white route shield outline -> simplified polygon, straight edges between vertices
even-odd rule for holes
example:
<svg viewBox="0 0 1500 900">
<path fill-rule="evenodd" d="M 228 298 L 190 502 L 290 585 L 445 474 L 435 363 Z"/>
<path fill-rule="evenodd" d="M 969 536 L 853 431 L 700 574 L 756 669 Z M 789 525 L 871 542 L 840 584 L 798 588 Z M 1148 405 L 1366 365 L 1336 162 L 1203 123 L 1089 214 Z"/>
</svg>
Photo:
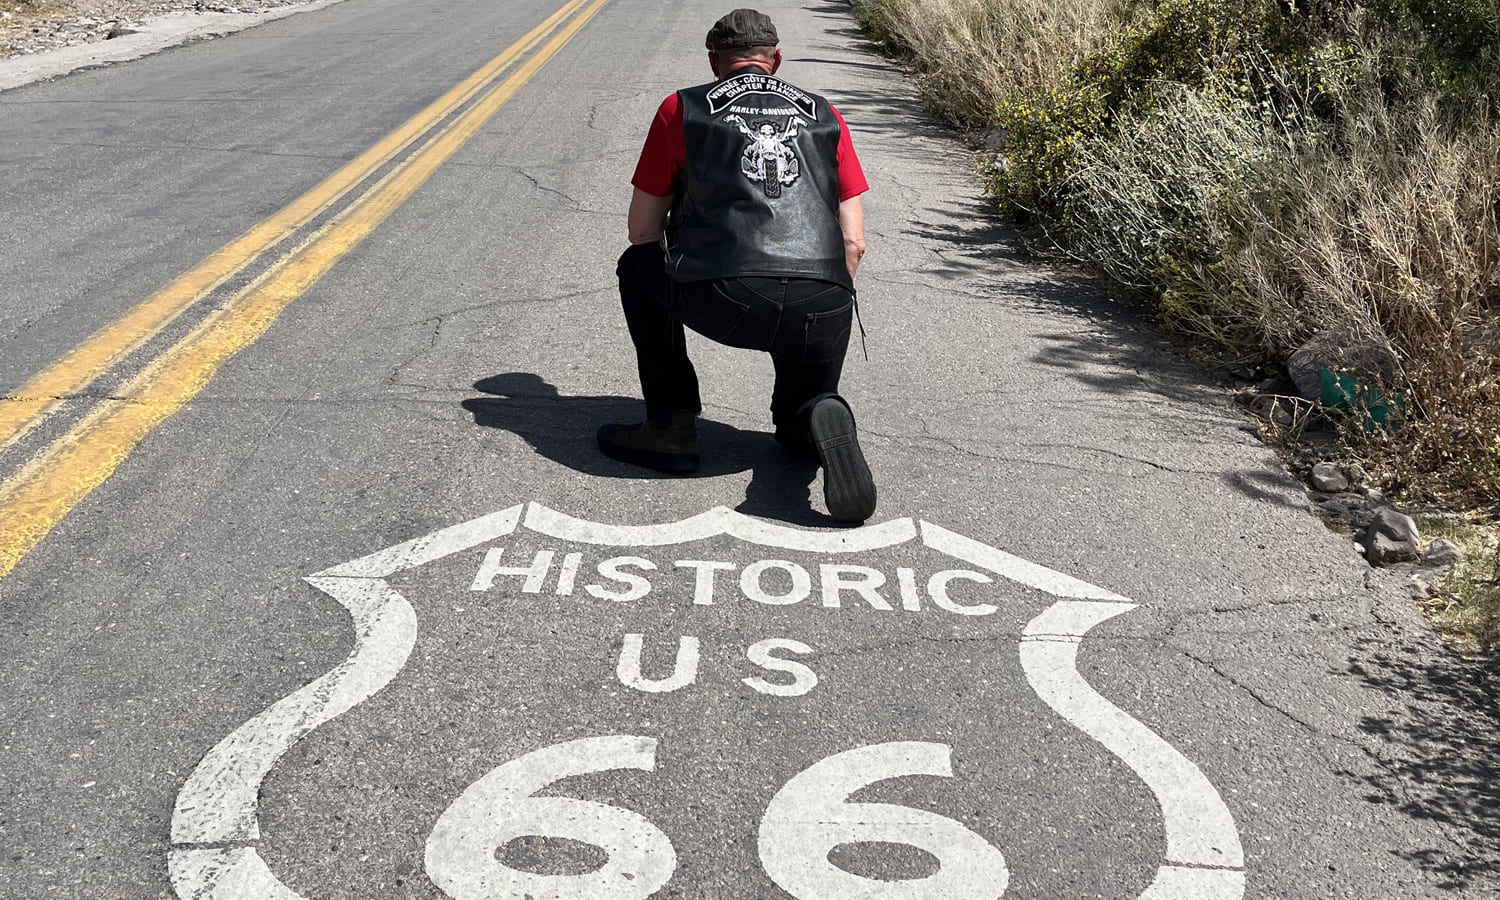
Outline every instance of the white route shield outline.
<svg viewBox="0 0 1500 900">
<path fill-rule="evenodd" d="M 1075 668 L 1079 646 L 1090 629 L 1138 606 L 1128 598 L 1009 554 L 925 521 L 903 518 L 843 531 L 811 531 L 755 519 L 722 506 L 674 523 L 633 526 L 606 525 L 574 518 L 533 502 L 518 505 L 410 540 L 305 577 L 306 582 L 341 603 L 353 620 L 356 644 L 345 661 L 239 727 L 206 754 L 179 792 L 173 812 L 168 874 L 180 900 L 308 900 L 279 881 L 257 852 L 259 788 L 280 758 L 304 736 L 377 693 L 400 673 L 416 641 L 417 621 L 413 607 L 385 580 L 392 575 L 498 539 L 520 528 L 574 543 L 626 547 L 665 546 L 727 535 L 761 546 L 825 553 L 848 553 L 882 549 L 915 540 L 976 567 L 1058 598 L 1027 624 L 1020 642 L 1020 661 L 1029 684 L 1053 711 L 1104 747 L 1137 775 L 1153 793 L 1162 811 L 1166 841 L 1165 859 L 1138 900 L 1241 900 L 1245 890 L 1244 858 L 1237 828 L 1222 798 L 1196 765 L 1151 730 L 1097 693 Z"/>
</svg>

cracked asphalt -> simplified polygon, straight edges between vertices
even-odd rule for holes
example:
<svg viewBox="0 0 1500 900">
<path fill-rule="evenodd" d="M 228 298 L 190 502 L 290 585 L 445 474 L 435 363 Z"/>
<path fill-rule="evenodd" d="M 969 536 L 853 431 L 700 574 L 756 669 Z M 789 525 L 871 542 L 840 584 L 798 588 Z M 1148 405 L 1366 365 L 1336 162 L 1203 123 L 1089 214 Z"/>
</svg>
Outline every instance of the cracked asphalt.
<svg viewBox="0 0 1500 900">
<path fill-rule="evenodd" d="M 788 461 L 769 435 L 770 364 L 762 357 L 689 339 L 705 394 L 699 477 L 661 478 L 603 459 L 593 445 L 597 425 L 640 416 L 633 358 L 612 285 L 635 159 L 654 108 L 669 91 L 708 79 L 701 37 L 720 11 L 683 3 L 614 0 L 398 210 L 155 431 L 0 584 L 0 896 L 170 898 L 173 806 L 199 761 L 229 733 L 341 662 L 357 644 L 348 612 L 304 576 L 520 503 L 607 525 L 669 524 L 720 506 L 781 525 L 829 533 L 817 471 Z M 927 522 L 1134 601 L 1078 644 L 1077 671 L 1091 687 L 1197 767 L 1234 820 L 1248 898 L 1480 898 L 1500 894 L 1500 793 L 1495 700 L 1481 673 L 1431 635 L 1394 574 L 1368 569 L 1348 540 L 1331 533 L 1229 399 L 1124 305 L 1071 272 L 1038 264 L 988 211 L 965 151 L 925 115 L 911 85 L 861 39 L 843 2 L 771 0 L 793 82 L 832 98 L 849 123 L 873 190 L 865 197 L 870 249 L 857 284 L 869 358 L 853 340 L 844 382 L 881 495 L 875 519 Z M 899 776 L 862 789 L 855 799 L 924 809 L 958 823 L 1004 854 L 1011 898 L 1138 898 L 1167 858 L 1162 806 L 1134 770 L 1042 702 L 1018 655 L 1023 629 L 1057 598 L 1014 583 L 952 581 L 954 597 L 999 608 L 990 616 L 949 615 L 932 604 L 929 575 L 972 567 L 916 543 L 822 557 L 800 546 L 770 549 L 720 534 L 681 546 L 565 541 L 525 530 L 389 578 L 416 611 L 415 645 L 388 687 L 292 746 L 259 787 L 259 858 L 300 897 L 443 897 L 423 856 L 436 822 L 486 772 L 538 749 L 605 734 L 657 739 L 656 770 L 593 773 L 546 790 L 635 810 L 672 839 L 676 872 L 656 897 L 854 897 L 790 892 L 767 872 L 756 847 L 773 797 L 801 771 L 850 749 L 911 740 L 950 747 L 953 777 Z M 0 387 L 8 398 L 35 372 L 363 151 L 557 9 L 539 2 L 349 0 L 216 40 L 0 93 Z M 842 607 L 753 603 L 726 573 L 715 605 L 698 604 L 679 560 L 794 563 L 817 579 L 829 560 L 881 573 L 890 612 L 847 594 Z M 3 478 L 197 322 L 189 314 L 0 458 Z M 582 554 L 577 591 L 472 588 L 489 546 L 520 567 L 545 550 Z M 893 843 L 847 842 L 827 864 L 868 879 L 921 884 L 942 856 Z M 794 698 L 758 693 L 749 646 L 769 638 L 801 642 L 818 685 Z M 702 642 L 697 680 L 676 692 L 642 693 L 617 673 L 627 633 L 644 635 L 646 676 L 666 678 L 678 637 Z M 606 556 L 647 559 L 652 595 L 618 604 L 582 594 Z M 579 877 L 598 862 L 575 846 L 505 844 L 491 854 L 500 864 Z M 918 614 L 896 599 L 901 569 L 929 588 Z"/>
</svg>

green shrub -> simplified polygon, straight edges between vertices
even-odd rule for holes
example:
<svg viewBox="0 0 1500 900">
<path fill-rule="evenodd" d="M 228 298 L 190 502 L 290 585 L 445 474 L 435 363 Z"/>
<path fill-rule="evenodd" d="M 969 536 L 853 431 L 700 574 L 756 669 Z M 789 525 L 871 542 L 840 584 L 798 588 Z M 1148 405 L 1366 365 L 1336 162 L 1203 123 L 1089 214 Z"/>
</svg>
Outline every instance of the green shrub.
<svg viewBox="0 0 1500 900">
<path fill-rule="evenodd" d="M 1044 30 L 1045 42 L 1010 24 L 1034 18 L 1041 0 L 858 0 L 890 13 L 883 25 L 929 73 L 924 90 L 950 120 L 996 127 L 1004 144 L 984 165 L 983 180 L 1005 214 L 1030 226 L 1039 247 L 1061 253 L 1143 298 L 1170 327 L 1214 341 L 1238 355 L 1278 361 L 1314 334 L 1357 332 L 1383 345 L 1396 361 L 1395 383 L 1380 387 L 1405 398 L 1409 412 L 1394 433 L 1350 429 L 1351 450 L 1378 464 L 1389 486 L 1428 496 L 1456 492 L 1470 499 L 1500 499 L 1500 132 L 1500 49 L 1494 0 L 1167 0 L 1158 3 L 1063 0 L 1068 15 L 1089 28 Z"/>
<path fill-rule="evenodd" d="M 993 120 L 1007 137 L 1004 152 L 987 173 L 990 190 L 1005 211 L 1024 219 L 1046 218 L 1065 202 L 1065 190 L 1080 153 L 1113 139 L 1120 115 L 1148 115 L 1164 103 L 1176 103 L 1183 88 L 1200 89 L 1211 77 L 1229 96 L 1252 97 L 1258 90 L 1247 81 L 1273 46 L 1283 56 L 1300 43 L 1295 23 L 1288 23 L 1271 0 L 1166 0 L 1145 10 L 1140 22 L 1119 26 L 1106 45 L 1082 58 L 1056 85 L 1035 93 L 1005 97 L 997 105 Z"/>
<path fill-rule="evenodd" d="M 1133 290 L 1153 306 L 1168 325 L 1247 355 L 1264 355 L 1277 351 L 1280 337 L 1296 330 L 1297 311 L 1259 297 L 1244 284 L 1232 262 L 1242 224 L 1249 217 L 1282 218 L 1291 202 L 1283 190 L 1288 172 L 1305 163 L 1306 148 L 1300 147 L 1282 113 L 1268 102 L 1255 104 L 1226 92 L 1195 91 L 1179 86 L 1172 95 L 1163 88 L 1150 108 L 1119 112 L 1112 139 L 1078 144 L 1050 232 L 1063 252 L 1078 262 Z"/>
<path fill-rule="evenodd" d="M 1437 52 L 1457 62 L 1476 60 L 1500 40 L 1500 5 L 1491 0 L 1373 0 L 1373 8 L 1388 24 L 1418 29 Z"/>
</svg>

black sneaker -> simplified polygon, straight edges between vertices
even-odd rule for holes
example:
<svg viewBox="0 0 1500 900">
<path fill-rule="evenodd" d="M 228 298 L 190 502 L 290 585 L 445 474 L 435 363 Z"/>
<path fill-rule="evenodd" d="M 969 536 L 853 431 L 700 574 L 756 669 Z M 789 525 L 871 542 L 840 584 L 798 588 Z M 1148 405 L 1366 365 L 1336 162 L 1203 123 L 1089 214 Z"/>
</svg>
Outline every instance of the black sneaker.
<svg viewBox="0 0 1500 900">
<path fill-rule="evenodd" d="M 696 414 L 692 412 L 673 412 L 669 421 L 659 425 L 648 420 L 637 425 L 610 424 L 602 426 L 597 434 L 598 445 L 603 453 L 616 460 L 674 474 L 691 474 L 699 469 L 700 459 L 697 451 Z"/>
<path fill-rule="evenodd" d="M 876 489 L 872 475 L 858 443 L 854 418 L 847 404 L 839 397 L 833 396 L 817 401 L 809 415 L 809 431 L 823 469 L 825 500 L 829 514 L 838 521 L 854 523 L 866 521 L 876 508 Z"/>
</svg>

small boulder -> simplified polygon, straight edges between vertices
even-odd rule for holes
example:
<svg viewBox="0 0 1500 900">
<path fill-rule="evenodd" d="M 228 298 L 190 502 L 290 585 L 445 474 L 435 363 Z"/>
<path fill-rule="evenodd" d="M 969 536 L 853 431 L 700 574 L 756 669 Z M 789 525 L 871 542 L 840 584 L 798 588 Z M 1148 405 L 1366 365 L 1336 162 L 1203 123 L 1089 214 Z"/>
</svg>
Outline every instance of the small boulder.
<svg viewBox="0 0 1500 900">
<path fill-rule="evenodd" d="M 1423 565 L 1432 566 L 1443 566 L 1455 564 L 1463 558 L 1463 552 L 1457 545 L 1444 539 L 1439 538 L 1432 541 L 1421 557 Z"/>
<path fill-rule="evenodd" d="M 1287 365 L 1290 377 L 1303 398 L 1320 403 L 1322 395 L 1321 370 L 1345 372 L 1366 383 L 1387 384 L 1393 383 L 1396 366 L 1394 355 L 1384 341 L 1379 339 L 1371 329 L 1354 326 L 1320 332 L 1290 356 Z"/>
<path fill-rule="evenodd" d="M 1336 464 L 1329 462 L 1321 462 L 1312 467 L 1309 478 L 1312 485 L 1316 490 L 1325 493 L 1338 493 L 1346 490 L 1350 485 L 1349 481 Z"/>
<path fill-rule="evenodd" d="M 1372 516 L 1364 540 L 1366 560 L 1372 565 L 1387 565 L 1415 560 L 1419 557 L 1420 535 L 1415 521 L 1410 517 L 1388 506 L 1376 510 Z"/>
</svg>

